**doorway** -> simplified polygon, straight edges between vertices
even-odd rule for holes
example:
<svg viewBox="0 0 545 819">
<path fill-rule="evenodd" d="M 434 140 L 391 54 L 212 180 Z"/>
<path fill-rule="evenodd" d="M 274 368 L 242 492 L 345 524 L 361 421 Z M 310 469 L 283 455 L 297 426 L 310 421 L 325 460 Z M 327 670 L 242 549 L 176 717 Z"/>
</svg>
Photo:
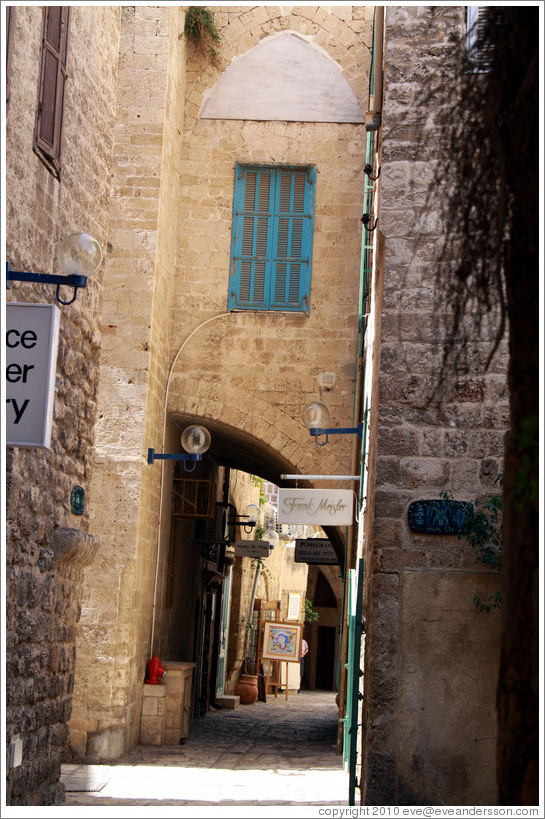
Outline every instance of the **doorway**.
<svg viewBox="0 0 545 819">
<path fill-rule="evenodd" d="M 335 652 L 336 628 L 332 626 L 322 626 L 318 625 L 318 642 L 317 640 L 318 651 L 316 661 L 315 688 L 323 690 L 334 690 Z"/>
</svg>

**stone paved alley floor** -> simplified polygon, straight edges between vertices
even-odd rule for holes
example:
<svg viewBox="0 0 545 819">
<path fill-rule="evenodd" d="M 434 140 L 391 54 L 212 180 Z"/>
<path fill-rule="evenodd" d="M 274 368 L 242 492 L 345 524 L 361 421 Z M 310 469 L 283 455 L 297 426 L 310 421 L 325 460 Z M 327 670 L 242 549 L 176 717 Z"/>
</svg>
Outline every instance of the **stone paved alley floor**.
<svg viewBox="0 0 545 819">
<path fill-rule="evenodd" d="M 311 806 L 348 805 L 348 774 L 344 771 L 342 754 L 336 750 L 337 712 L 334 692 L 302 691 L 290 693 L 287 702 L 284 694 L 268 695 L 266 703 L 259 701 L 251 705 L 241 705 L 235 710 L 224 709 L 209 711 L 204 719 L 191 721 L 189 737 L 179 746 L 139 746 L 111 765 L 62 765 L 62 779 L 66 787 L 66 806 L 125 806 L 154 805 L 160 809 L 164 806 Z M 60 815 L 66 815 L 61 806 Z"/>
</svg>

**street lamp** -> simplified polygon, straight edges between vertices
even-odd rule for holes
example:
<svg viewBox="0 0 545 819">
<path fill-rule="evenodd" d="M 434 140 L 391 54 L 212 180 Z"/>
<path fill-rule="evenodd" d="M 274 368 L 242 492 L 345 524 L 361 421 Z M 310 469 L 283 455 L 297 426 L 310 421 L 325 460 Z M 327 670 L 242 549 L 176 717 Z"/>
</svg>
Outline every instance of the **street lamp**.
<svg viewBox="0 0 545 819">
<path fill-rule="evenodd" d="M 57 285 L 56 299 L 60 304 L 67 305 L 71 304 L 76 300 L 78 288 L 87 286 L 87 279 L 97 270 L 102 260 L 102 250 L 97 240 L 85 233 L 78 232 L 69 235 L 60 243 L 57 253 L 57 260 L 66 275 L 17 271 L 13 270 L 9 262 L 6 262 L 6 285 L 9 290 L 12 281 L 31 282 Z M 60 287 L 66 285 L 74 288 L 73 297 L 67 302 L 60 297 Z"/>
<path fill-rule="evenodd" d="M 193 425 L 186 428 L 183 432 L 181 438 L 181 445 L 187 454 L 157 454 L 153 448 L 148 448 L 148 464 L 153 464 L 155 460 L 171 460 L 182 461 L 184 464 L 184 469 L 188 472 L 194 471 L 197 461 L 202 460 L 202 455 L 209 449 L 211 442 L 211 436 L 208 430 L 202 425 Z M 193 466 L 187 466 L 192 462 Z"/>
<path fill-rule="evenodd" d="M 245 533 L 251 533 L 251 532 L 261 518 L 262 510 L 257 504 L 248 504 L 245 509 L 243 514 L 238 518 L 236 520 L 236 524 L 243 525 Z"/>
<path fill-rule="evenodd" d="M 344 428 L 334 428 L 328 427 L 329 421 L 329 410 L 324 404 L 318 401 L 312 401 L 303 408 L 302 415 L 303 422 L 309 430 L 311 436 L 314 436 L 318 446 L 325 446 L 328 442 L 328 436 L 331 434 L 357 434 L 361 439 L 362 435 L 363 425 L 361 421 L 356 427 Z M 318 442 L 318 437 L 324 435 L 326 440 L 322 443 Z"/>
</svg>

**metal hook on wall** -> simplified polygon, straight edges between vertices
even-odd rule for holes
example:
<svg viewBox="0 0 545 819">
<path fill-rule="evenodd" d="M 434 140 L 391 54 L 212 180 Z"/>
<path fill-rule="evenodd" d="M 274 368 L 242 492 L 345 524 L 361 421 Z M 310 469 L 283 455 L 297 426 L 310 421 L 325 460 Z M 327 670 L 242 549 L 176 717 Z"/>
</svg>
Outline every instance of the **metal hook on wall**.
<svg viewBox="0 0 545 819">
<path fill-rule="evenodd" d="M 378 171 L 375 177 L 371 176 L 372 172 L 372 165 L 368 163 L 364 166 L 364 173 L 369 177 L 370 181 L 374 181 L 378 180 L 381 171 L 381 167 L 379 167 Z"/>
<path fill-rule="evenodd" d="M 361 221 L 366 231 L 371 232 L 375 230 L 377 226 L 378 222 L 378 216 L 375 220 L 373 227 L 369 227 L 369 223 L 371 218 L 371 215 L 367 213 L 364 213 L 361 218 Z"/>
</svg>

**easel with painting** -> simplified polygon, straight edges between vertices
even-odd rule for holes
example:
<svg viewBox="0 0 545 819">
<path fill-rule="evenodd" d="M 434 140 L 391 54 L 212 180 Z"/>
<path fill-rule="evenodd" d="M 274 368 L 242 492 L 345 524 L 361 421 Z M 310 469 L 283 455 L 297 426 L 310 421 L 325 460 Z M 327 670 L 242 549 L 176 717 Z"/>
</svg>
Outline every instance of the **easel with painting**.
<svg viewBox="0 0 545 819">
<path fill-rule="evenodd" d="M 257 648 L 258 668 L 258 696 L 259 700 L 266 702 L 267 694 L 274 692 L 276 698 L 280 684 L 280 663 L 274 660 L 263 660 L 263 642 L 265 623 L 269 621 L 275 621 L 278 619 L 281 605 L 280 601 L 267 602 L 260 600 L 256 600 L 255 604 L 258 614 Z"/>
<path fill-rule="evenodd" d="M 260 659 L 263 665 L 267 660 L 272 666 L 271 672 L 268 676 L 266 688 L 273 689 L 276 697 L 281 681 L 281 662 L 285 661 L 286 669 L 286 675 L 284 687 L 286 700 L 288 699 L 289 677 L 289 663 L 300 663 L 301 649 L 302 624 L 286 622 L 275 620 L 264 620 Z"/>
</svg>

